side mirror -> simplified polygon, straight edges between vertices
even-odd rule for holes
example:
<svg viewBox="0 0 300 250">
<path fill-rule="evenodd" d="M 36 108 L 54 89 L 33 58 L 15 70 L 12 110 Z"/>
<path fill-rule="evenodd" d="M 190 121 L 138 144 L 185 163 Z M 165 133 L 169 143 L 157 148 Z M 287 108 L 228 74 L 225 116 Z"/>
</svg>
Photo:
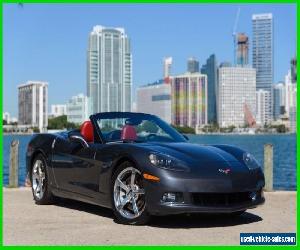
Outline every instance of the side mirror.
<svg viewBox="0 0 300 250">
<path fill-rule="evenodd" d="M 183 134 L 182 134 L 185 139 L 188 140 L 189 140 L 189 137 L 187 135 Z"/>
<path fill-rule="evenodd" d="M 79 143 L 85 148 L 89 148 L 89 144 L 87 142 L 82 136 L 76 135 L 71 135 L 69 138 L 71 142 Z"/>
</svg>

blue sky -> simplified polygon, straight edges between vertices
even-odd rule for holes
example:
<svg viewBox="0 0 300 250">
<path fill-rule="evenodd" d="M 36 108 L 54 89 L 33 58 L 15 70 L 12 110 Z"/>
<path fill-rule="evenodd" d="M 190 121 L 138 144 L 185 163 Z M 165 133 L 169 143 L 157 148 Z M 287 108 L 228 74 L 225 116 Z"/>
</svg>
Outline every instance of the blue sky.
<svg viewBox="0 0 300 250">
<path fill-rule="evenodd" d="M 22 7 L 12 4 L 4 4 L 3 26 L 4 76 L 3 80 L 4 100 L 3 111 L 9 111 L 13 116 L 17 116 L 17 85 L 28 80 L 43 80 L 49 82 L 49 105 L 59 103 L 65 103 L 70 97 L 79 93 L 86 93 L 86 52 L 88 35 L 94 25 L 100 25 L 114 27 L 124 27 L 131 40 L 133 59 L 133 83 L 134 89 L 139 85 L 154 81 L 162 77 L 162 58 L 166 56 L 173 56 L 173 68 L 172 73 L 183 73 L 186 69 L 186 61 L 188 57 L 193 56 L 197 57 L 202 65 L 211 53 L 215 53 L 219 62 L 226 61 L 233 61 L 233 53 L 232 30 L 238 6 L 234 4 L 221 5 L 217 4 L 124 4 L 72 4 L 26 4 Z M 289 68 L 289 61 L 296 51 L 296 4 L 240 4 L 241 10 L 237 31 L 247 33 L 250 37 L 250 50 L 252 45 L 251 14 L 271 12 L 274 18 L 274 82 L 283 80 Z"/>
</svg>

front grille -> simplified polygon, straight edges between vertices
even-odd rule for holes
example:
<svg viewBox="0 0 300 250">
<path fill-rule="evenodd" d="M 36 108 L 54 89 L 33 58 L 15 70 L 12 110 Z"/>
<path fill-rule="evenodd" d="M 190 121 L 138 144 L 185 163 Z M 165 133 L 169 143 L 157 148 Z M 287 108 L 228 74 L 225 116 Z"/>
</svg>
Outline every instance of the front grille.
<svg viewBox="0 0 300 250">
<path fill-rule="evenodd" d="M 239 192 L 235 193 L 193 193 L 192 196 L 193 203 L 196 205 L 203 206 L 228 206 L 241 204 L 246 203 L 251 201 L 250 194 L 249 192 Z"/>
</svg>

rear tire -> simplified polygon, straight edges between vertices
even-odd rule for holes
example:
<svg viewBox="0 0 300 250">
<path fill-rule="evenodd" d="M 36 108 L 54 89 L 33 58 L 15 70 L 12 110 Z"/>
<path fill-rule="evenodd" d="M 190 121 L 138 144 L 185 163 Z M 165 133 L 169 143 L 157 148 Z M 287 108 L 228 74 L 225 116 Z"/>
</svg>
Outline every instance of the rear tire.
<svg viewBox="0 0 300 250">
<path fill-rule="evenodd" d="M 147 223 L 150 219 L 150 215 L 148 214 L 145 199 L 145 190 L 143 187 L 143 178 L 140 170 L 135 167 L 131 162 L 124 162 L 118 166 L 115 172 L 112 177 L 111 190 L 112 207 L 117 222 L 122 224 L 137 225 L 143 225 Z"/>
<path fill-rule="evenodd" d="M 34 159 L 32 164 L 30 176 L 32 185 L 32 189 L 33 199 L 34 199 L 36 204 L 41 205 L 52 204 L 54 201 L 54 197 L 49 186 L 48 181 L 48 167 L 45 159 L 42 154 L 38 154 Z"/>
</svg>

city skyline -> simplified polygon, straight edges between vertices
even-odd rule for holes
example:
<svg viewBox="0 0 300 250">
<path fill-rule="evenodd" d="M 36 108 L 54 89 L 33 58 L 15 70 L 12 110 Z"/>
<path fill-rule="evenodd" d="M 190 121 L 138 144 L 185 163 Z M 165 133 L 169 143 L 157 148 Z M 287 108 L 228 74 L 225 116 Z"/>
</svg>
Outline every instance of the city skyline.
<svg viewBox="0 0 300 250">
<path fill-rule="evenodd" d="M 219 8 L 212 8 L 219 5 L 206 5 L 200 4 L 196 6 L 185 5 L 179 6 L 162 4 L 159 9 L 157 5 L 142 6 L 134 5 L 104 5 L 81 5 L 75 6 L 66 4 L 62 9 L 55 5 L 50 6 L 30 5 L 25 4 L 23 9 L 14 5 L 4 6 L 4 104 L 3 111 L 8 111 L 14 117 L 17 113 L 17 104 L 10 100 L 17 99 L 17 85 L 28 80 L 43 80 L 49 82 L 49 104 L 64 103 L 72 96 L 85 91 L 86 83 L 86 60 L 87 36 L 93 26 L 98 24 L 108 26 L 123 26 L 133 41 L 133 94 L 138 86 L 162 77 L 161 70 L 161 59 L 166 56 L 173 56 L 172 74 L 175 75 L 186 71 L 186 59 L 193 55 L 200 61 L 200 65 L 204 64 L 206 59 L 211 53 L 215 53 L 219 63 L 226 60 L 233 62 L 231 30 L 238 5 L 225 5 L 220 12 Z M 278 10 L 275 5 L 262 6 L 253 4 L 241 6 L 241 15 L 237 30 L 239 32 L 245 32 L 252 40 L 251 21 L 252 14 L 269 12 L 273 13 L 275 25 L 274 82 L 282 81 L 289 66 L 290 59 L 295 55 L 295 5 L 287 4 Z M 175 17 L 168 15 L 169 19 L 164 19 L 158 27 L 158 21 L 153 19 L 151 15 L 142 15 L 146 11 L 154 11 L 157 19 L 167 10 L 172 14 L 180 13 L 191 14 L 203 14 L 190 17 L 184 20 L 177 21 L 178 27 L 174 27 Z M 91 16 L 81 24 L 74 20 L 74 14 L 78 12 L 84 15 L 90 11 Z M 201 25 L 204 19 L 211 24 L 210 28 L 221 27 L 216 34 Z M 222 18 L 222 25 L 210 16 L 216 16 L 203 13 L 208 11 L 220 14 L 218 18 Z M 132 12 L 137 13 L 136 17 L 141 22 L 134 22 L 128 17 Z M 55 11 L 58 20 L 49 19 L 49 15 Z M 41 15 L 45 16 L 38 25 L 33 22 Z M 73 44 L 66 46 L 70 41 L 68 37 L 69 32 L 74 32 L 71 40 Z M 196 26 L 199 30 L 199 34 L 190 33 Z M 112 18 L 109 13 L 119 13 L 118 18 Z M 95 15 L 102 11 L 105 15 L 100 18 Z M 39 30 L 45 31 L 47 26 L 47 31 L 40 36 Z M 62 86 L 70 91 L 59 91 Z M 191 34 L 188 40 L 184 38 L 187 33 Z M 64 15 L 71 15 L 70 19 L 66 18 L 62 19 Z M 53 50 L 58 46 L 59 41 L 60 51 Z M 164 36 L 152 36 L 155 34 L 164 34 Z M 175 35 L 178 40 L 171 40 Z M 61 27 L 55 26 L 59 21 Z M 50 34 L 55 36 L 48 40 Z M 69 65 L 69 67 L 62 67 L 62 65 Z M 144 30 L 141 34 L 136 32 Z M 213 40 L 218 36 L 218 41 Z"/>
</svg>

